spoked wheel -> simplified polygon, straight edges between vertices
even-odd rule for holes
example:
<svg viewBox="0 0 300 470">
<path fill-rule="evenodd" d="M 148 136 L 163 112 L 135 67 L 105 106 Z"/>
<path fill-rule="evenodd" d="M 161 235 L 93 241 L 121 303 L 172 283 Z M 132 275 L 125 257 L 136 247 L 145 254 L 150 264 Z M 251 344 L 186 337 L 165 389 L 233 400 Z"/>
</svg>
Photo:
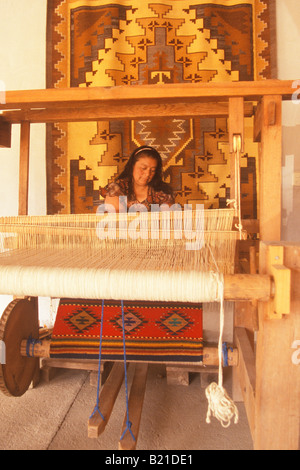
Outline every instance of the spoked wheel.
<svg viewBox="0 0 300 470">
<path fill-rule="evenodd" d="M 39 365 L 39 359 L 21 355 L 20 349 L 22 340 L 30 338 L 38 338 L 39 330 L 37 298 L 15 299 L 8 306 L 4 312 L 0 321 L 0 338 L 5 348 L 5 364 L 0 364 L 0 390 L 6 395 L 16 397 L 22 396 L 28 389 L 34 377 L 36 371 Z"/>
</svg>

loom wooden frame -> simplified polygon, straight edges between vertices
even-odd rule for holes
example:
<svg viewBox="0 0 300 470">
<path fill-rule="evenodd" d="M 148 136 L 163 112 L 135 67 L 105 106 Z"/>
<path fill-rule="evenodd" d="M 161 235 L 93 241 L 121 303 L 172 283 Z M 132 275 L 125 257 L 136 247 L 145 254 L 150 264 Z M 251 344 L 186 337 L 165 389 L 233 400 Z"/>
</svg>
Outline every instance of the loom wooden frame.
<svg viewBox="0 0 300 470">
<path fill-rule="evenodd" d="M 248 222 L 250 229 L 259 233 L 259 266 L 255 262 L 255 252 L 251 251 L 251 273 L 272 276 L 277 250 L 281 248 L 283 265 L 291 271 L 291 303 L 289 315 L 276 315 L 271 297 L 267 302 L 248 300 L 235 302 L 235 345 L 238 350 L 238 365 L 234 368 L 233 381 L 234 398 L 244 400 L 255 450 L 287 449 L 300 449 L 300 381 L 299 366 L 292 361 L 293 341 L 300 340 L 300 296 L 296 289 L 300 279 L 300 245 L 281 242 L 281 145 L 282 135 L 281 112 L 283 99 L 290 99 L 295 91 L 292 81 L 266 80 L 257 82 L 193 84 L 151 85 L 128 87 L 55 89 L 16 91 L 7 91 L 5 104 L 0 106 L 4 112 L 0 119 L 0 146 L 9 147 L 11 138 L 11 124 L 21 123 L 19 207 L 19 215 L 28 214 L 28 181 L 30 124 L 38 122 L 77 121 L 165 116 L 192 116 L 201 115 L 228 116 L 230 145 L 234 135 L 243 135 L 243 115 L 254 115 L 254 141 L 259 142 L 259 221 Z M 258 335 L 254 351 L 253 331 Z"/>
</svg>

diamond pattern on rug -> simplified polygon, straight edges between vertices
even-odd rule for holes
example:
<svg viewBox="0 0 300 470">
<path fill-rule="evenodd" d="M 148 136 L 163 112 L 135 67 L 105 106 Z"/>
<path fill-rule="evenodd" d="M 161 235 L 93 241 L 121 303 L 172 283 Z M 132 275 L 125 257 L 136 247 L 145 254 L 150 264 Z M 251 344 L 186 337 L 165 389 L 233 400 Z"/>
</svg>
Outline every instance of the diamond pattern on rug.
<svg viewBox="0 0 300 470">
<path fill-rule="evenodd" d="M 77 332 L 86 333 L 93 327 L 99 323 L 99 318 L 90 310 L 83 307 L 72 313 L 67 317 L 66 316 L 65 322 L 70 326 Z"/>
<path fill-rule="evenodd" d="M 131 309 L 125 308 L 124 311 L 124 328 L 125 332 L 130 334 L 131 333 L 135 332 L 135 333 L 143 326 L 147 323 L 147 320 L 146 320 L 138 312 Z M 111 319 L 110 318 L 110 323 L 117 327 L 118 331 L 123 331 L 122 327 L 123 323 L 122 318 L 122 314 L 121 314 Z"/>
<path fill-rule="evenodd" d="M 176 311 L 169 312 L 163 316 L 159 322 L 157 322 L 157 325 L 161 326 L 167 334 L 171 334 L 171 335 L 175 336 L 186 331 L 187 329 L 192 327 L 193 323 L 190 318 L 187 317 L 184 313 L 180 312 Z"/>
</svg>

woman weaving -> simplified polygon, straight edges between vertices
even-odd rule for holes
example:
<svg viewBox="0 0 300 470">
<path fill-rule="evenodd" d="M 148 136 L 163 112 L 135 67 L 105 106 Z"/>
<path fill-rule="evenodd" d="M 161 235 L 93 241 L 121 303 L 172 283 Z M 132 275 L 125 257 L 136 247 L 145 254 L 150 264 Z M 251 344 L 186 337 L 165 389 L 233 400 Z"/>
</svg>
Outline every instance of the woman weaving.
<svg viewBox="0 0 300 470">
<path fill-rule="evenodd" d="M 127 196 L 127 209 L 136 204 L 143 204 L 149 212 L 151 209 L 151 205 L 154 204 L 171 206 L 174 202 L 174 198 L 170 186 L 162 180 L 162 160 L 158 151 L 151 147 L 147 146 L 143 146 L 136 149 L 131 155 L 123 171 L 114 182 L 107 185 L 102 191 L 102 195 L 105 199 L 105 204 L 111 204 L 119 213 L 120 196 Z"/>
</svg>

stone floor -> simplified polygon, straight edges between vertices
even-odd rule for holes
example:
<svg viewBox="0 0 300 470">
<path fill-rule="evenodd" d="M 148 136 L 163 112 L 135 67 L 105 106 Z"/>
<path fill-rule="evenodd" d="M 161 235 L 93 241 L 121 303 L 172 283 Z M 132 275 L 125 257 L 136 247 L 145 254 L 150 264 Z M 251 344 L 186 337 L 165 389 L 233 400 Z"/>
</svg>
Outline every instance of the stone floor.
<svg viewBox="0 0 300 470">
<path fill-rule="evenodd" d="M 61 369 L 49 383 L 43 381 L 35 388 L 30 390 L 21 398 L 12 398 L 0 395 L 1 418 L 0 423 L 0 450 L 118 450 L 118 444 L 125 412 L 125 387 L 121 388 L 110 419 L 103 434 L 98 439 L 89 439 L 87 433 L 87 423 L 96 401 L 96 388 L 90 384 L 89 372 Z M 204 388 L 201 387 L 200 374 L 191 374 L 190 386 L 167 384 L 165 369 L 162 365 L 151 365 L 149 369 L 139 436 L 136 450 L 252 450 L 252 441 L 243 404 L 238 404 L 239 414 L 239 423 L 224 429 L 216 419 L 212 418 L 211 424 L 206 424 L 207 401 Z M 224 386 L 230 395 L 231 392 L 230 369 L 225 370 Z M 131 375 L 129 370 L 128 378 L 130 386 Z"/>
</svg>

